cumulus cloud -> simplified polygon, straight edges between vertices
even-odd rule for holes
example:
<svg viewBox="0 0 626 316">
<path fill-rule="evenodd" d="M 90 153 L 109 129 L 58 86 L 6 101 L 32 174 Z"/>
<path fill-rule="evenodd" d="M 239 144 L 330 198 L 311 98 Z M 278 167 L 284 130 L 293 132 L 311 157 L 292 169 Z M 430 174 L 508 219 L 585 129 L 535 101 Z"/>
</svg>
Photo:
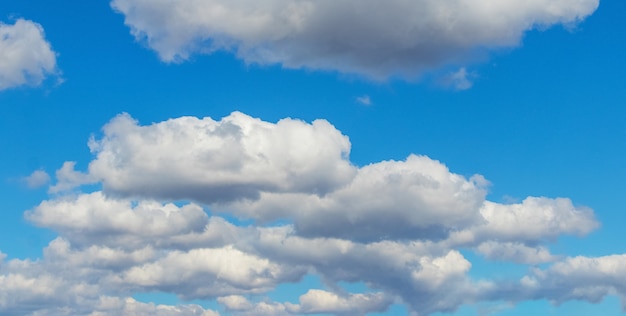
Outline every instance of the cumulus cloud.
<svg viewBox="0 0 626 316">
<path fill-rule="evenodd" d="M 176 293 L 186 299 L 205 299 L 230 294 L 253 293 L 262 293 L 270 290 L 280 283 L 297 281 L 306 271 L 300 268 L 284 266 L 243 252 L 230 246 L 220 248 L 194 249 L 188 252 L 173 251 L 166 256 L 154 262 L 131 268 L 119 277 L 114 277 L 113 282 L 119 282 L 124 284 L 135 285 L 143 289 Z"/>
<path fill-rule="evenodd" d="M 236 112 L 218 121 L 188 117 L 142 126 L 127 115 L 119 116 L 105 126 L 103 139 L 90 141 L 90 146 L 96 157 L 89 165 L 87 174 L 74 171 L 72 162 L 65 163 L 57 173 L 58 182 L 50 191 L 72 187 L 86 179 L 99 179 L 107 192 L 122 196 L 164 199 L 190 199 L 211 205 L 213 209 L 264 222 L 287 219 L 294 220 L 299 233 L 309 236 L 328 236 L 362 240 L 393 238 L 443 238 L 451 231 L 482 220 L 480 209 L 486 193 L 486 180 L 479 176 L 468 179 L 450 172 L 442 163 L 423 156 L 410 155 L 405 161 L 385 161 L 358 168 L 349 162 L 350 144 L 348 138 L 326 121 L 318 120 L 310 124 L 287 118 L 273 124 Z"/>
<path fill-rule="evenodd" d="M 58 73 L 56 62 L 56 54 L 52 49 L 50 44 L 45 38 L 44 31 L 42 26 L 32 21 L 21 19 L 17 19 L 14 24 L 5 24 L 0 21 L 0 91 L 24 85 L 30 85 L 35 86 L 40 84 L 47 76 L 54 75 Z"/>
<path fill-rule="evenodd" d="M 220 297 L 216 300 L 224 306 L 227 312 L 232 315 L 241 316 L 270 316 L 293 315 L 287 311 L 287 307 L 283 303 L 261 301 L 256 303 L 251 302 L 245 297 L 238 295 L 232 295 L 228 296 Z"/>
<path fill-rule="evenodd" d="M 410 155 L 405 161 L 385 161 L 361 167 L 351 182 L 333 192 L 326 195 L 265 193 L 257 200 L 244 200 L 217 207 L 218 210 L 227 210 L 241 216 L 265 220 L 286 217 L 294 219 L 296 228 L 300 234 L 308 236 L 328 236 L 360 240 L 378 240 L 390 238 L 410 239 L 421 238 L 439 239 L 445 238 L 449 231 L 475 223 L 482 220 L 479 210 L 486 193 L 485 187 L 486 181 L 480 176 L 468 179 L 450 172 L 446 166 L 425 156 Z"/>
<path fill-rule="evenodd" d="M 527 264 L 535 264 L 553 261 L 559 258 L 549 253 L 548 249 L 542 246 L 536 247 L 531 247 L 521 243 L 487 241 L 489 242 L 482 243 L 476 248 L 479 253 L 492 260 L 499 260 Z"/>
<path fill-rule="evenodd" d="M 560 304 L 570 300 L 584 301 L 595 303 L 599 302 L 608 295 L 615 295 L 621 298 L 623 308 L 626 307 L 626 281 L 624 277 L 626 270 L 626 255 L 621 254 L 598 257 L 589 257 L 581 256 L 564 258 L 545 269 L 534 268 L 529 275 L 525 276 L 516 284 L 501 287 L 499 293 L 491 293 L 492 298 L 505 298 L 514 301 L 546 299 L 556 304 Z"/>
<path fill-rule="evenodd" d="M 323 313 L 339 315 L 360 315 L 385 311 L 391 303 L 403 303 L 416 315 L 451 312 L 462 305 L 484 301 L 513 302 L 532 299 L 548 299 L 558 303 L 576 298 L 595 302 L 609 294 L 625 296 L 622 284 L 623 256 L 570 258 L 550 252 L 550 245 L 563 235 L 585 236 L 599 226 L 592 210 L 564 198 L 528 197 L 518 203 L 502 204 L 486 200 L 488 181 L 479 175 L 467 177 L 453 173 L 442 162 L 414 154 L 401 161 L 381 161 L 358 167 L 349 162 L 349 139 L 325 120 L 308 123 L 290 118 L 272 124 L 236 112 L 220 120 L 185 117 L 144 126 L 124 114 L 105 125 L 102 137 L 89 141 L 94 157 L 85 172 L 75 170 L 75 163 L 67 162 L 59 169 L 53 196 L 25 213 L 25 218 L 36 225 L 55 231 L 59 236 L 47 245 L 40 260 L 7 259 L 0 252 L 1 315 L 111 315 L 140 313 L 162 315 L 218 315 L 213 311 L 191 304 L 171 306 L 133 301 L 133 293 L 161 292 L 174 294 L 183 300 L 216 299 L 229 315 L 286 315 Z M 534 268 L 521 280 L 477 280 L 470 277 L 472 262 L 463 254 L 470 250 L 489 259 L 528 265 L 545 264 L 543 269 Z M 298 302 L 272 302 L 266 295 L 281 284 L 300 282 L 308 273 L 320 277 L 327 288 L 303 289 Z M 339 290 L 344 283 L 361 283 L 368 289 L 360 294 Z M 81 194 L 81 184 L 102 184 L 102 191 Z M 253 219 L 249 225 L 234 225 L 227 218 Z"/>
<path fill-rule="evenodd" d="M 89 174 L 80 174 L 73 170 L 73 164 L 67 162 L 59 172 L 58 182 L 53 188 L 54 192 L 70 188 L 85 181 L 101 180 L 106 192 L 127 196 L 143 196 L 168 199 L 179 199 L 190 198 L 206 203 L 212 203 L 246 198 L 251 199 L 258 198 L 261 192 L 309 192 L 324 194 L 346 184 L 354 176 L 356 169 L 347 159 L 350 148 L 349 140 L 325 120 L 317 120 L 310 124 L 298 120 L 284 119 L 274 124 L 250 117 L 242 113 L 235 112 L 219 121 L 203 118 L 184 117 L 142 127 L 128 115 L 120 115 L 105 126 L 103 139 L 90 141 L 90 148 L 98 157 L 89 164 Z"/>
<path fill-rule="evenodd" d="M 218 298 L 218 302 L 226 307 L 227 311 L 234 315 L 292 315 L 315 314 L 352 315 L 364 315 L 375 312 L 384 312 L 393 301 L 391 298 L 382 293 L 366 294 L 350 294 L 346 296 L 340 296 L 331 292 L 320 290 L 310 290 L 299 298 L 299 304 L 270 302 L 263 302 L 254 303 L 242 296 L 234 295 Z"/>
<path fill-rule="evenodd" d="M 599 4 L 599 0 L 574 0 L 504 1 L 492 0 L 470 1 L 412 1 L 394 0 L 382 2 L 372 0 L 362 1 L 316 1 L 276 0 L 259 2 L 249 1 L 199 0 L 189 1 L 161 0 L 157 1 L 137 0 L 111 0 L 111 6 L 123 14 L 132 34 L 158 53 L 161 59 L 167 62 L 183 61 L 198 53 L 209 53 L 219 50 L 231 51 L 248 63 L 281 64 L 285 67 L 321 69 L 360 74 L 379 79 L 394 75 L 412 77 L 424 71 L 446 64 L 453 64 L 474 59 L 477 52 L 493 49 L 518 46 L 525 32 L 537 27 L 544 28 L 559 24 L 570 25 L 578 23 L 594 12 Z"/>
<path fill-rule="evenodd" d="M 289 308 L 302 314 L 325 313 L 340 315 L 364 315 L 373 312 L 384 312 L 393 301 L 381 293 L 369 294 L 351 294 L 346 297 L 342 297 L 334 293 L 320 290 L 309 290 L 306 294 L 302 295 L 299 300 L 300 304 L 296 307 Z"/>
<path fill-rule="evenodd" d="M 200 206 L 190 204 L 179 208 L 172 204 L 163 204 L 152 201 L 143 201 L 135 205 L 129 200 L 120 200 L 107 198 L 100 192 L 73 197 L 62 198 L 55 200 L 45 201 L 31 211 L 26 212 L 25 217 L 33 223 L 43 227 L 51 228 L 67 237 L 76 244 L 97 242 L 101 244 L 117 247 L 145 245 L 157 240 L 162 241 L 168 237 L 195 232 L 202 232 L 210 220 Z"/>
</svg>

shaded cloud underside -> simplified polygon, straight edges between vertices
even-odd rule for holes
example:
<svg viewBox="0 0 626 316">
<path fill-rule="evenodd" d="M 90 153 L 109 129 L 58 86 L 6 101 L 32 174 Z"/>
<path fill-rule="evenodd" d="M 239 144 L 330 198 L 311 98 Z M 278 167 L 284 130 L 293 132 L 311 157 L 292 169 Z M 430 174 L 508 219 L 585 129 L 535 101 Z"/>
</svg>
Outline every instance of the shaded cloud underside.
<svg viewBox="0 0 626 316">
<path fill-rule="evenodd" d="M 113 0 L 110 5 L 125 16 L 125 22 L 135 37 L 157 52 L 164 62 L 178 62 L 188 59 L 195 54 L 209 53 L 219 50 L 231 51 L 247 63 L 280 64 L 288 68 L 303 68 L 329 70 L 358 74 L 377 79 L 384 79 L 390 76 L 415 77 L 424 72 L 449 64 L 461 64 L 474 61 L 489 50 L 518 46 L 525 32 L 538 27 L 544 28 L 559 24 L 569 26 L 574 25 L 593 13 L 599 5 L 599 0 L 555 0 L 518 1 L 484 0 L 442 1 L 420 0 L 411 1 L 399 0 L 380 1 L 374 0 L 283 0 L 249 1 L 199 0 L 186 1 L 164 0 Z M 466 89 L 471 84 L 463 77 L 454 81 L 457 89 Z"/>
<path fill-rule="evenodd" d="M 557 302 L 579 299 L 595 302 L 609 293 L 624 296 L 625 256 L 567 258 L 549 253 L 549 245 L 563 234 L 583 236 L 598 227 L 592 210 L 574 205 L 566 198 L 529 197 L 519 204 L 501 204 L 485 200 L 487 181 L 477 174 L 469 179 L 450 172 L 444 164 L 424 156 L 411 155 L 405 161 L 384 161 L 358 167 L 349 162 L 350 140 L 324 119 L 309 123 L 287 118 L 273 124 L 236 112 L 218 121 L 185 117 L 142 126 L 127 115 L 118 116 L 103 128 L 103 137 L 89 141 L 95 157 L 84 174 L 67 165 L 57 172 L 56 196 L 27 212 L 25 217 L 35 225 L 52 229 L 60 235 L 45 248 L 43 258 L 37 261 L 13 259 L 0 263 L 0 311 L 4 314 L 46 314 L 110 315 L 138 308 L 165 315 L 212 315 L 217 312 L 193 305 L 163 306 L 134 302 L 131 295 L 154 291 L 176 294 L 183 299 L 217 299 L 228 315 L 284 315 L 314 313 L 357 315 L 386 310 L 393 302 L 405 303 L 414 314 L 426 315 L 481 301 L 547 299 Z M 468 276 L 472 264 L 460 251 L 473 251 L 489 259 L 524 264 L 553 263 L 545 270 L 535 268 L 520 280 L 474 280 Z M 331 291 L 313 288 L 302 294 L 298 303 L 269 301 L 263 297 L 281 284 L 298 282 L 307 274 L 315 274 L 331 285 Z M 361 282 L 373 292 L 363 294 L 337 291 L 339 282 Z M 255 224 L 243 227 L 234 225 L 218 215 L 210 215 L 205 211 L 254 220 Z M 79 193 L 79 185 L 89 182 L 102 183 L 103 191 Z M 225 197 L 217 197 L 212 191 L 225 192 Z M 194 202 L 162 203 L 180 199 Z M 25 293 L 35 285 L 38 291 Z"/>
</svg>

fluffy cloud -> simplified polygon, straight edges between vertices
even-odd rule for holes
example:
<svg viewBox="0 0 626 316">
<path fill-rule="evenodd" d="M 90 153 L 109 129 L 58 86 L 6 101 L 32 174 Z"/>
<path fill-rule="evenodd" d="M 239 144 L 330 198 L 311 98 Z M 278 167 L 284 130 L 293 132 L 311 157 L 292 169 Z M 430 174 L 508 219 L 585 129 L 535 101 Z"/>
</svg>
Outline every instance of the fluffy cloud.
<svg viewBox="0 0 626 316">
<path fill-rule="evenodd" d="M 86 194 L 73 198 L 63 198 L 43 202 L 38 206 L 25 214 L 26 218 L 39 226 L 51 228 L 65 236 L 78 245 L 83 244 L 91 244 L 95 242 L 115 247 L 131 247 L 148 244 L 172 236 L 203 231 L 210 220 L 205 212 L 197 205 L 189 204 L 180 208 L 172 204 L 162 204 L 151 201 L 143 201 L 135 205 L 129 200 L 119 200 L 106 198 L 99 191 L 91 194 Z"/>
<path fill-rule="evenodd" d="M 17 19 L 14 24 L 5 24 L 0 22 L 0 90 L 11 88 L 23 85 L 38 85 L 44 80 L 46 76 L 58 73 L 56 62 L 56 54 L 51 48 L 50 43 L 46 41 L 42 26 L 34 22 L 22 19 Z"/>
<path fill-rule="evenodd" d="M 385 311 L 392 301 L 382 293 L 370 294 L 351 294 L 346 297 L 342 297 L 334 293 L 320 290 L 310 290 L 299 298 L 300 303 L 299 306 L 291 309 L 303 314 L 318 313 L 327 313 L 339 315 L 364 315 L 371 312 L 381 312 Z"/>
<path fill-rule="evenodd" d="M 171 0 L 111 0 L 111 7 L 125 15 L 125 22 L 135 37 L 157 51 L 161 59 L 167 62 L 186 60 L 194 53 L 208 53 L 218 50 L 232 51 L 248 63 L 272 64 L 279 63 L 286 67 L 323 69 L 362 74 L 376 78 L 384 78 L 392 75 L 413 76 L 423 71 L 449 63 L 460 63 L 473 59 L 476 53 L 488 49 L 517 46 L 525 32 L 536 27 L 549 27 L 557 24 L 572 25 L 584 19 L 598 8 L 599 0 L 566 0 L 506 1 L 490 0 L 436 1 L 422 0 L 414 1 L 394 0 L 382 2 L 372 0 L 362 1 L 317 1 L 275 0 L 259 2 L 249 1 L 197 0 L 183 2 Z"/>
<path fill-rule="evenodd" d="M 592 302 L 598 302 L 608 294 L 615 294 L 621 296 L 623 306 L 626 306 L 626 255 L 613 255 L 593 258 L 579 256 L 581 257 L 568 258 L 553 265 L 546 270 L 535 269 L 532 274 L 523 278 L 520 282 L 525 291 L 523 299 L 548 299 L 560 303 L 571 300 L 584 300 Z"/>
<path fill-rule="evenodd" d="M 218 298 L 218 302 L 226 307 L 227 311 L 234 315 L 291 315 L 314 314 L 353 315 L 364 315 L 374 312 L 384 312 L 393 301 L 388 297 L 381 293 L 367 294 L 350 294 L 343 297 L 331 292 L 320 290 L 310 290 L 299 298 L 299 304 L 286 303 L 266 302 L 253 303 L 242 296 L 234 295 Z"/>
<path fill-rule="evenodd" d="M 348 159 L 350 144 L 347 138 L 326 121 L 318 120 L 310 124 L 290 119 L 269 123 L 236 112 L 218 121 L 185 117 L 141 127 L 127 115 L 117 117 L 104 127 L 104 137 L 89 144 L 97 156 L 89 165 L 89 173 L 83 174 L 73 170 L 73 162 L 66 163 L 57 173 L 58 182 L 52 191 L 83 183 L 83 179 L 99 179 L 107 192 L 122 196 L 135 196 L 162 199 L 190 199 L 211 205 L 216 210 L 266 222 L 285 219 L 294 220 L 299 233 L 309 236 L 327 236 L 363 240 L 394 238 L 444 238 L 450 231 L 481 220 L 480 207 L 484 200 L 486 181 L 479 176 L 468 179 L 452 173 L 441 163 L 427 157 L 411 155 L 404 161 L 384 161 L 356 169 Z"/>
<path fill-rule="evenodd" d="M 426 242 L 408 242 L 386 241 L 371 243 L 360 243 L 336 238 L 306 238 L 292 235 L 289 228 L 275 228 L 273 229 L 264 229 L 253 245 L 255 250 L 276 261 L 310 266 L 328 282 L 334 283 L 343 282 L 363 282 L 373 289 L 380 289 L 389 294 L 400 298 L 415 311 L 426 314 L 438 311 L 453 311 L 462 303 L 472 301 L 481 287 L 480 283 L 475 285 L 466 275 L 472 265 L 460 252 Z"/>
<path fill-rule="evenodd" d="M 460 305 L 484 301 L 548 299 L 558 302 L 574 299 L 597 300 L 608 294 L 625 295 L 620 275 L 625 261 L 621 256 L 594 258 L 567 258 L 550 252 L 549 245 L 563 235 L 584 236 L 599 226 L 592 211 L 565 198 L 528 197 L 518 204 L 501 204 L 486 200 L 488 182 L 478 174 L 469 178 L 453 173 L 441 162 L 413 154 L 401 161 L 381 161 L 357 168 L 349 162 L 349 139 L 326 121 L 304 122 L 288 118 L 272 124 L 236 112 L 219 121 L 186 117 L 142 126 L 125 114 L 106 124 L 102 138 L 89 141 L 95 156 L 86 173 L 75 170 L 72 162 L 65 163 L 58 173 L 53 197 L 24 213 L 28 221 L 59 233 L 37 261 L 0 258 L 0 286 L 7 289 L 0 294 L 0 314 L 71 315 L 155 314 L 160 315 L 215 315 L 212 311 L 190 304 L 169 306 L 138 302 L 130 298 L 134 293 L 165 292 L 186 299 L 216 299 L 230 315 L 286 315 L 316 313 L 359 315 L 383 311 L 394 302 L 405 303 L 411 312 L 420 315 L 455 311 Z M 552 263 L 543 270 L 535 269 L 521 280 L 473 280 L 469 275 L 473 265 L 463 254 L 471 250 L 491 260 L 501 260 L 523 264 Z M 307 273 L 320 277 L 328 289 L 304 289 L 298 302 L 271 302 L 265 295 L 283 283 L 298 283 Z M 362 283 L 369 289 L 364 293 L 347 293 L 341 290 L 341 283 Z M 101 183 L 104 191 L 80 193 L 80 184 Z M 249 226 L 234 225 L 225 218 L 254 219 Z"/>
<path fill-rule="evenodd" d="M 438 239 L 445 238 L 448 232 L 456 228 L 465 227 L 482 220 L 479 210 L 484 199 L 486 182 L 481 176 L 476 176 L 469 180 L 452 173 L 442 164 L 427 157 L 411 155 L 404 161 L 387 161 L 376 163 L 359 168 L 357 173 L 350 183 L 339 189 L 324 196 L 299 194 L 264 193 L 259 200 L 244 200 L 216 207 L 220 210 L 226 210 L 242 216 L 265 220 L 285 217 L 294 219 L 297 230 L 301 235 L 336 237 L 360 240 L 379 240 L 391 238 L 407 239 L 424 238 Z"/>
<path fill-rule="evenodd" d="M 562 198 L 556 199 L 529 197 L 519 204 L 500 204 L 486 201 L 481 209 L 481 214 L 486 221 L 486 225 L 476 230 L 476 234 L 488 238 L 497 238 L 501 240 L 516 241 L 523 241 L 531 243 L 536 243 L 542 240 L 553 240 L 563 234 L 569 234 L 583 236 L 595 229 L 599 225 L 595 220 L 593 211 L 584 207 L 575 207 L 569 199 Z"/>
<path fill-rule="evenodd" d="M 188 252 L 172 251 L 163 258 L 154 262 L 131 268 L 119 277 L 114 277 L 113 281 L 136 286 L 148 290 L 154 290 L 175 293 L 186 299 L 207 298 L 231 294 L 250 293 L 262 293 L 270 290 L 280 283 L 297 281 L 306 271 L 296 266 L 292 267 L 279 265 L 264 258 L 260 258 L 233 248 L 231 245 L 223 248 L 194 249 Z"/>
<path fill-rule="evenodd" d="M 286 308 L 285 304 L 273 302 L 266 302 L 264 301 L 256 303 L 252 303 L 246 297 L 236 295 L 227 296 L 218 298 L 217 301 L 224 306 L 230 315 L 245 316 L 273 316 L 290 315 Z"/>
<path fill-rule="evenodd" d="M 168 199 L 180 199 L 189 198 L 206 203 L 235 200 L 244 198 L 255 199 L 263 192 L 305 192 L 324 194 L 350 181 L 356 171 L 347 159 L 350 148 L 349 140 L 325 120 L 317 120 L 310 124 L 291 119 L 284 119 L 275 124 L 258 120 L 237 111 L 219 121 L 215 121 L 210 118 L 199 119 L 191 117 L 178 118 L 148 126 L 141 126 L 128 115 L 120 115 L 104 127 L 104 138 L 90 142 L 90 147 L 97 157 L 89 166 L 89 175 L 76 176 L 72 166 L 64 165 L 61 175 L 73 175 L 69 177 L 60 177 L 54 192 L 84 183 L 86 179 L 101 180 L 106 191 L 126 196 L 143 196 Z"/>
</svg>

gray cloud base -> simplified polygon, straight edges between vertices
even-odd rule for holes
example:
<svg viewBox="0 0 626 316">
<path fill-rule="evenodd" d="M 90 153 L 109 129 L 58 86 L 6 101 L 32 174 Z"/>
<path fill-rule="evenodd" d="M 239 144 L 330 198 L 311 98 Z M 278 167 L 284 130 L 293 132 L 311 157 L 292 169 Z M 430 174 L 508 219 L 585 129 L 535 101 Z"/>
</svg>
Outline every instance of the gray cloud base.
<svg viewBox="0 0 626 316">
<path fill-rule="evenodd" d="M 425 71 L 448 64 L 459 64 L 475 59 L 476 53 L 504 47 L 515 47 L 519 44 L 524 33 L 536 27 L 549 27 L 557 24 L 572 25 L 581 21 L 596 10 L 599 0 L 544 0 L 534 1 L 466 0 L 462 1 L 398 0 L 381 1 L 371 0 L 303 0 L 236 1 L 210 0 L 177 1 L 173 0 L 112 0 L 110 6 L 123 14 L 132 34 L 157 52 L 162 60 L 169 62 L 183 61 L 198 53 L 209 53 L 219 50 L 232 51 L 247 63 L 270 64 L 281 64 L 286 67 L 331 70 L 364 75 L 376 79 L 384 79 L 391 76 L 414 77 Z"/>
</svg>

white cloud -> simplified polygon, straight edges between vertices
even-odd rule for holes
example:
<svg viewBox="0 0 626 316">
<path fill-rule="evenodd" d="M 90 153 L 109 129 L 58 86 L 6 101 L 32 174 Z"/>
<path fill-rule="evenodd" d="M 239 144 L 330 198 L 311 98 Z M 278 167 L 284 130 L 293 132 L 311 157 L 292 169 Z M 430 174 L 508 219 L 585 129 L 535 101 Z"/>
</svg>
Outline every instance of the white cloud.
<svg viewBox="0 0 626 316">
<path fill-rule="evenodd" d="M 535 264 L 549 262 L 556 260 L 558 258 L 551 254 L 548 249 L 542 246 L 536 247 L 532 247 L 525 245 L 522 243 L 516 243 L 508 242 L 502 243 L 494 241 L 487 241 L 489 242 L 482 243 L 476 248 L 478 252 L 482 254 L 487 258 L 491 260 L 499 260 L 527 264 Z"/>
<path fill-rule="evenodd" d="M 23 180 L 29 188 L 36 188 L 41 187 L 48 184 L 50 181 L 50 177 L 46 171 L 42 170 L 36 170 L 28 176 L 23 178 Z"/>
<path fill-rule="evenodd" d="M 397 296 L 414 310 L 426 314 L 438 311 L 452 311 L 464 302 L 471 302 L 481 287 L 477 284 L 473 284 L 466 274 L 472 265 L 458 251 L 447 249 L 431 243 L 386 241 L 365 244 L 341 239 L 329 238 L 307 238 L 292 235 L 289 229 L 281 228 L 273 229 L 263 229 L 253 245 L 255 251 L 263 254 L 272 260 L 280 262 L 289 262 L 295 265 L 309 265 L 328 282 L 363 282 L 373 289 L 382 290 L 391 296 Z"/>
<path fill-rule="evenodd" d="M 567 258 L 550 252 L 549 245 L 563 235 L 584 236 L 599 226 L 592 211 L 565 198 L 529 197 L 517 204 L 500 204 L 486 200 L 488 182 L 479 175 L 468 178 L 451 172 L 443 163 L 424 156 L 411 155 L 402 161 L 383 161 L 356 168 L 349 160 L 350 143 L 347 138 L 326 121 L 307 123 L 289 118 L 272 124 L 236 112 L 221 120 L 180 118 L 143 127 L 124 114 L 105 126 L 103 138 L 89 142 L 95 155 L 86 173 L 75 171 L 73 163 L 66 163 L 57 174 L 57 186 L 76 189 L 74 193 L 55 195 L 24 214 L 30 222 L 60 234 L 44 250 L 41 260 L 7 260 L 0 252 L 0 286 L 9 290 L 0 293 L 0 314 L 89 315 L 134 313 L 210 315 L 214 313 L 194 305 L 163 306 L 129 300 L 133 293 L 156 291 L 173 294 L 183 299 L 217 299 L 231 315 L 287 315 L 313 313 L 356 315 L 385 310 L 392 302 L 405 303 L 413 314 L 426 315 L 438 312 L 450 312 L 467 303 L 548 299 L 558 302 L 573 299 L 597 300 L 608 294 L 624 295 L 622 274 L 623 256 L 592 258 Z M 544 270 L 536 269 L 522 280 L 473 280 L 469 275 L 473 264 L 462 253 L 471 250 L 489 259 L 528 264 L 556 262 Z M 311 289 L 301 294 L 299 303 L 273 302 L 263 296 L 281 284 L 298 282 L 307 274 L 315 274 L 331 289 Z M 257 220 L 249 226 L 237 226 L 220 217 L 207 215 L 203 206 L 215 214 Z M 363 284 L 369 289 L 363 293 L 343 293 L 340 284 L 353 282 Z M 76 185 L 89 184 L 98 181 L 104 188 L 104 192 L 82 193 Z M 37 286 L 38 292 L 24 293 L 31 286 Z"/>
<path fill-rule="evenodd" d="M 245 297 L 238 295 L 229 295 L 231 296 L 220 297 L 216 300 L 225 307 L 229 314 L 239 316 L 273 316 L 290 315 L 285 304 L 273 302 L 266 302 L 264 301 L 256 303 L 252 303 Z"/>
<path fill-rule="evenodd" d="M 622 300 L 622 305 L 626 307 L 626 254 L 592 258 L 583 256 L 568 258 L 556 263 L 545 270 L 534 269 L 532 273 L 520 280 L 521 292 L 518 299 L 548 299 L 558 304 L 572 300 L 583 300 L 595 303 L 599 302 L 607 295 L 618 295 Z"/>
<path fill-rule="evenodd" d="M 104 138 L 90 141 L 90 147 L 97 157 L 89 166 L 89 174 L 81 174 L 73 170 L 73 165 L 67 162 L 59 172 L 65 177 L 58 177 L 59 182 L 51 191 L 68 189 L 78 184 L 96 179 L 101 180 L 106 191 L 127 196 L 144 196 L 168 199 L 181 199 L 190 198 L 206 203 L 258 197 L 261 192 L 303 192 L 324 194 L 346 184 L 357 172 L 347 159 L 350 148 L 349 140 L 325 120 L 317 120 L 310 124 L 298 120 L 284 119 L 274 124 L 250 117 L 242 113 L 235 112 L 219 121 L 215 121 L 210 118 L 199 119 L 191 117 L 184 117 L 142 127 L 127 115 L 120 115 L 104 127 Z M 80 174 L 77 180 L 73 179 L 75 174 Z"/>
<path fill-rule="evenodd" d="M 306 294 L 302 295 L 299 300 L 299 307 L 292 306 L 290 309 L 295 312 L 304 314 L 325 313 L 339 315 L 364 315 L 373 312 L 384 312 L 393 301 L 382 293 L 366 294 L 351 294 L 346 297 L 342 297 L 334 293 L 320 290 L 309 290 Z"/>
<path fill-rule="evenodd" d="M 568 234 L 582 236 L 587 234 L 599 226 L 591 209 L 584 207 L 577 207 L 572 204 L 571 200 L 564 198 L 551 199 L 536 197 L 530 197 L 518 204 L 500 204 L 486 201 L 480 211 L 487 224 L 475 230 L 478 236 L 482 235 L 486 238 L 496 238 L 500 240 L 534 242 L 545 240 L 555 240 L 559 235 Z"/>
<path fill-rule="evenodd" d="M 559 24 L 571 25 L 581 21 L 594 12 L 599 4 L 599 0 L 561 0 L 507 1 L 489 0 L 435 1 L 421 0 L 415 1 L 391 0 L 383 3 L 373 0 L 316 1 L 310 0 L 274 0 L 258 2 L 250 1 L 198 0 L 189 1 L 161 0 L 111 0 L 111 6 L 123 14 L 132 34 L 157 52 L 162 60 L 167 62 L 187 60 L 193 54 L 225 50 L 232 51 L 248 63 L 272 64 L 279 63 L 286 67 L 322 69 L 361 74 L 380 79 L 393 75 L 414 76 L 426 70 L 450 63 L 457 63 L 474 59 L 477 51 L 518 46 L 525 32 L 539 26 L 543 28 Z"/>
<path fill-rule="evenodd" d="M 141 126 L 127 115 L 118 116 L 104 127 L 104 137 L 89 144 L 97 156 L 89 165 L 89 173 L 74 172 L 72 162 L 65 163 L 57 173 L 58 182 L 51 190 L 68 189 L 78 184 L 100 179 L 106 192 L 121 196 L 160 199 L 189 199 L 208 204 L 215 210 L 261 221 L 294 220 L 298 232 L 303 235 L 337 237 L 361 240 L 377 240 L 389 238 L 445 238 L 449 232 L 482 220 L 480 208 L 484 200 L 487 182 L 480 175 L 468 179 L 450 172 L 446 166 L 427 157 L 411 155 L 404 161 L 385 161 L 358 168 L 349 162 L 350 143 L 347 138 L 326 121 L 317 120 L 310 124 L 292 119 L 285 119 L 273 124 L 235 112 L 219 121 L 187 117 Z"/>
<path fill-rule="evenodd" d="M 218 298 L 218 302 L 223 305 L 231 314 L 240 316 L 251 315 L 292 315 L 315 314 L 352 315 L 364 315 L 375 312 L 384 312 L 394 300 L 382 293 L 362 294 L 349 294 L 344 296 L 340 296 L 334 293 L 322 290 L 311 289 L 299 298 L 299 304 L 270 302 L 263 301 L 256 303 L 251 302 L 243 296 L 235 295 Z"/>
<path fill-rule="evenodd" d="M 72 161 L 66 161 L 60 169 L 56 171 L 56 175 L 57 183 L 49 188 L 49 193 L 57 193 L 70 190 L 76 187 L 81 185 L 93 183 L 98 180 L 91 176 L 90 175 L 81 173 L 74 170 L 76 162 Z"/>
<path fill-rule="evenodd" d="M 153 239 L 158 236 L 162 240 L 168 237 L 192 233 L 201 233 L 209 222 L 209 218 L 203 210 L 197 205 L 189 204 L 179 208 L 172 204 L 163 204 L 151 201 L 143 201 L 135 205 L 129 200 L 120 200 L 107 198 L 100 192 L 72 197 L 63 197 L 57 200 L 45 201 L 31 211 L 26 212 L 25 217 L 39 226 L 51 228 L 65 236 L 77 245 L 97 243 L 117 247 L 132 247 L 139 245 L 151 244 L 160 239 Z"/>
<path fill-rule="evenodd" d="M 14 24 L 5 24 L 0 22 L 0 90 L 3 90 L 24 85 L 39 85 L 47 76 L 57 74 L 58 70 L 56 64 L 56 54 L 51 48 L 50 43 L 46 41 L 42 26 L 32 21 L 21 19 L 17 19 Z"/>
<path fill-rule="evenodd" d="M 96 310 L 89 314 L 90 316 L 125 315 L 143 315 L 166 316 L 173 316 L 177 315 L 182 316 L 219 316 L 219 313 L 211 310 L 205 310 L 200 306 L 192 304 L 176 306 L 139 302 L 132 298 L 106 297 L 100 297 L 96 305 Z"/>
<path fill-rule="evenodd" d="M 250 254 L 245 253 L 230 246 L 222 248 L 193 249 L 188 252 L 172 251 L 162 258 L 154 262 L 130 268 L 119 277 L 114 276 L 112 281 L 150 291 L 154 290 L 175 293 L 186 299 L 203 299 L 232 294 L 251 293 L 262 293 L 270 290 L 280 283 L 297 281 L 306 271 L 301 268 L 284 266 Z"/>
<path fill-rule="evenodd" d="M 227 211 L 245 217 L 267 220 L 286 218 L 294 220 L 298 233 L 308 236 L 318 236 L 335 237 L 360 240 L 379 240 L 391 238 L 409 239 L 422 238 L 440 239 L 445 237 L 449 231 L 467 226 L 482 220 L 479 210 L 484 200 L 486 180 L 479 176 L 468 179 L 450 172 L 446 166 L 427 157 L 411 155 L 404 161 L 384 161 L 359 168 L 357 174 L 350 183 L 339 189 L 324 196 L 302 194 L 262 193 L 259 200 L 243 200 L 224 205 L 216 206 L 216 210 Z"/>
</svg>

